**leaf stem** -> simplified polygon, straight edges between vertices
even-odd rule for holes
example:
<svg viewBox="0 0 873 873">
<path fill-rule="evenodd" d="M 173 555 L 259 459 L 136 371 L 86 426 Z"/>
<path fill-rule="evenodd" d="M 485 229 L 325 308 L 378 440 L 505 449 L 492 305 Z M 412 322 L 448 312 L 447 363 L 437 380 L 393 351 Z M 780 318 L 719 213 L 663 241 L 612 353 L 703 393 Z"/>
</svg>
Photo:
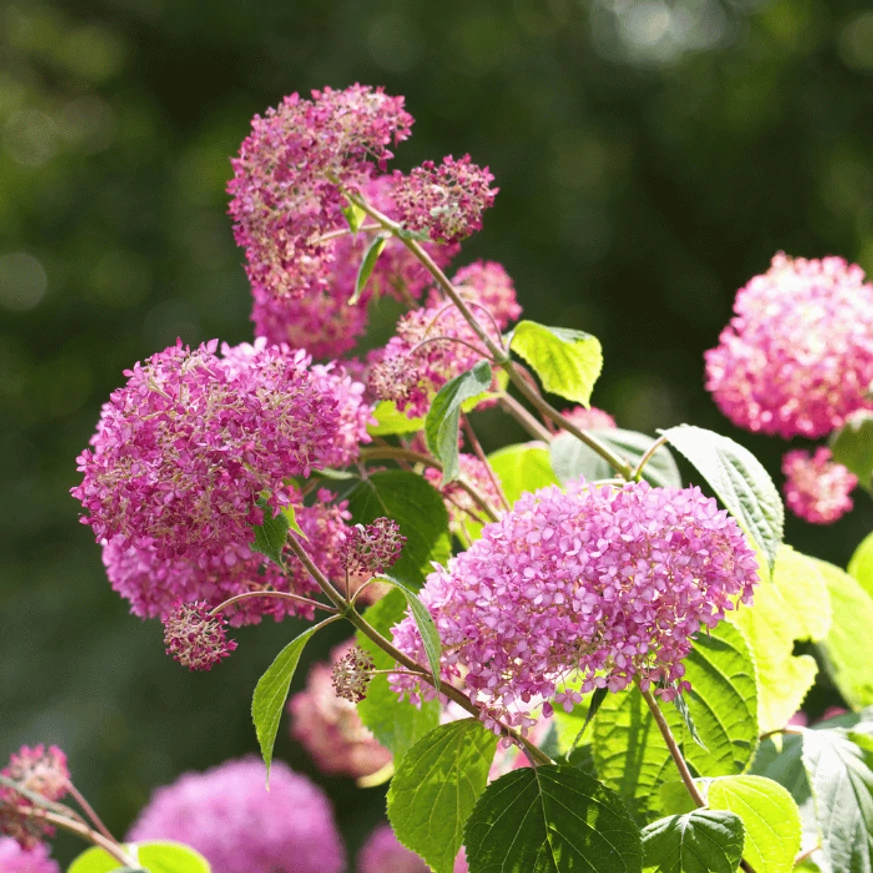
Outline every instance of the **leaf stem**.
<svg viewBox="0 0 873 873">
<path fill-rule="evenodd" d="M 633 470 L 632 477 L 634 481 L 639 481 L 641 477 L 643 469 L 657 451 L 667 442 L 667 438 L 663 435 L 656 439 L 641 458 L 635 469 Z"/>
<path fill-rule="evenodd" d="M 53 825 L 61 828 L 80 837 L 105 851 L 123 866 L 133 868 L 139 868 L 139 862 L 125 851 L 123 847 L 112 839 L 107 839 L 103 834 L 87 825 L 51 811 L 41 809 L 32 813 L 34 817 L 42 819 Z"/>
<path fill-rule="evenodd" d="M 115 843 L 118 842 L 111 833 L 99 817 L 96 812 L 84 796 L 70 780 L 67 780 L 67 787 L 68 791 L 90 820 L 98 831 L 105 837 Z"/>
<path fill-rule="evenodd" d="M 511 505 L 506 496 L 501 485 L 490 464 L 466 415 L 462 414 L 461 419 L 464 431 L 477 458 L 484 467 L 492 485 L 506 510 L 511 510 Z"/>
<path fill-rule="evenodd" d="M 553 437 L 549 430 L 536 419 L 525 407 L 509 394 L 504 393 L 498 400 L 498 405 L 513 418 L 533 437 L 546 443 L 550 443 Z"/>
<path fill-rule="evenodd" d="M 264 591 L 253 591 L 240 593 L 226 600 L 214 608 L 209 612 L 210 616 L 214 616 L 235 603 L 245 600 L 260 597 L 269 597 L 303 603 L 312 607 L 335 613 L 339 611 L 335 607 L 311 599 L 304 596 L 298 595 L 288 592 L 266 590 Z"/>
</svg>

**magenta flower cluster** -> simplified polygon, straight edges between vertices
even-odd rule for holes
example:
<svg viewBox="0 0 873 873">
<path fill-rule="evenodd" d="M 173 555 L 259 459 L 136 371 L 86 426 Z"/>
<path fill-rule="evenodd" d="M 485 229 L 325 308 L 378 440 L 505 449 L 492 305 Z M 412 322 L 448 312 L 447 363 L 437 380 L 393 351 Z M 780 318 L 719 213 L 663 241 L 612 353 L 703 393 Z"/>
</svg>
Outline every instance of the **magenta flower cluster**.
<svg viewBox="0 0 873 873">
<path fill-rule="evenodd" d="M 607 430 L 616 428 L 615 419 L 608 413 L 596 407 L 586 408 L 579 406 L 563 411 L 564 417 L 581 430 Z"/>
<path fill-rule="evenodd" d="M 738 292 L 734 306 L 735 316 L 721 334 L 719 345 L 705 354 L 707 385 L 720 409 L 735 424 L 749 430 L 790 438 L 796 436 L 821 437 L 842 426 L 849 414 L 861 408 L 873 408 L 870 386 L 873 381 L 873 285 L 866 283 L 863 270 L 835 256 L 819 260 L 793 259 L 780 252 L 773 259 L 769 272 L 755 277 Z"/>
<path fill-rule="evenodd" d="M 359 853 L 357 861 L 357 873 L 427 873 L 431 869 L 418 855 L 403 846 L 398 840 L 389 824 L 383 822 L 370 835 Z M 467 873 L 468 867 L 463 847 L 455 860 L 452 873 Z"/>
<path fill-rule="evenodd" d="M 192 846 L 209 860 L 213 873 L 276 873 L 280 871 L 299 873 L 339 873 L 345 869 L 345 854 L 328 799 L 319 787 L 281 762 L 274 762 L 271 771 L 269 792 L 265 785 L 265 770 L 262 762 L 253 757 L 227 762 L 204 773 L 188 772 L 171 785 L 157 790 L 128 835 L 128 841 L 173 840 Z"/>
<path fill-rule="evenodd" d="M 555 486 L 523 495 L 499 521 L 485 526 L 480 540 L 430 575 L 420 595 L 436 622 L 443 645 L 442 674 L 445 680 L 462 684 L 473 699 L 483 706 L 485 723 L 494 728 L 496 718 L 526 730 L 534 723 L 533 710 L 542 703 L 547 716 L 553 702 L 570 707 L 595 687 L 618 691 L 637 679 L 644 689 L 658 683 L 660 695 L 669 700 L 684 683 L 682 661 L 700 627 L 713 627 L 732 607 L 737 596 L 747 603 L 757 580 L 757 558 L 734 520 L 696 488 L 655 489 L 642 481 L 611 489 L 578 483 L 565 493 Z M 421 659 L 425 653 L 415 623 L 409 615 L 394 630 L 394 642 L 403 653 Z M 434 693 L 406 675 L 392 676 L 392 688 L 415 699 Z"/>
<path fill-rule="evenodd" d="M 165 633 L 164 637 L 167 653 L 184 666 L 192 670 L 208 670 L 233 652 L 237 647 L 235 640 L 228 640 L 226 636 L 227 619 L 220 615 L 212 615 L 207 604 L 200 602 L 178 604 L 169 614 L 162 617 Z"/>
<path fill-rule="evenodd" d="M 23 849 L 15 839 L 0 836 L 0 870 L 4 873 L 60 873 L 60 868 L 56 861 L 49 857 L 47 846 L 41 843 L 28 850 Z"/>
<path fill-rule="evenodd" d="M 844 466 L 833 461 L 831 451 L 825 447 L 819 447 L 811 454 L 803 450 L 792 450 L 783 457 L 782 471 L 786 478 L 784 489 L 786 504 L 799 517 L 816 524 L 830 524 L 852 509 L 853 503 L 850 495 L 858 483 L 857 477 Z"/>
</svg>

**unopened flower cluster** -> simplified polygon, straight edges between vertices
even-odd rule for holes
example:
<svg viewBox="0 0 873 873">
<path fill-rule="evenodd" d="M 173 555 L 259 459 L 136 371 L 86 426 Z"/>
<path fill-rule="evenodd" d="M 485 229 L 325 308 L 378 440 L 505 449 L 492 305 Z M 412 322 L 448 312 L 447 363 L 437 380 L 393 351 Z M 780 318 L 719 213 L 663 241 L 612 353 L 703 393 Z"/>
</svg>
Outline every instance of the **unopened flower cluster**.
<svg viewBox="0 0 873 873">
<path fill-rule="evenodd" d="M 671 698 L 684 673 L 682 659 L 691 649 L 691 636 L 702 627 L 713 627 L 733 605 L 736 596 L 747 602 L 757 579 L 757 559 L 735 521 L 696 488 L 652 488 L 644 481 L 615 489 L 579 484 L 565 492 L 554 486 L 524 495 L 498 522 L 485 526 L 480 540 L 429 576 L 420 596 L 434 617 L 443 645 L 442 672 L 445 679 L 462 683 L 473 699 L 485 706 L 485 723 L 494 728 L 496 718 L 526 730 L 533 723 L 532 710 L 542 702 L 548 716 L 553 701 L 571 707 L 581 696 L 563 686 L 573 678 L 582 694 L 601 686 L 617 692 L 636 679 L 644 689 L 658 683 L 661 696 Z M 394 643 L 407 655 L 423 659 L 422 639 L 409 615 L 394 630 Z M 434 694 L 409 676 L 395 675 L 391 687 L 416 699 Z"/>
</svg>

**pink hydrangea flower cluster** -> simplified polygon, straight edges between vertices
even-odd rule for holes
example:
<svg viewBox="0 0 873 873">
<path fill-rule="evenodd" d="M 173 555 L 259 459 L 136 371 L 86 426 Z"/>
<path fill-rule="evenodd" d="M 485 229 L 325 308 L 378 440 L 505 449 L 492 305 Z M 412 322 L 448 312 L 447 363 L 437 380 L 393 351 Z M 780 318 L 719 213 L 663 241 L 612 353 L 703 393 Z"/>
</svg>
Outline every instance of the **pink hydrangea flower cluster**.
<svg viewBox="0 0 873 873">
<path fill-rule="evenodd" d="M 180 603 L 167 615 L 162 617 L 165 633 L 164 639 L 167 653 L 184 666 L 192 670 L 209 670 L 237 648 L 237 643 L 233 640 L 228 640 L 226 636 L 227 619 L 220 615 L 212 615 L 207 603 Z"/>
<path fill-rule="evenodd" d="M 831 451 L 824 447 L 818 447 L 813 454 L 801 450 L 789 451 L 783 458 L 782 471 L 786 478 L 784 489 L 787 506 L 798 516 L 814 524 L 830 524 L 852 509 L 853 503 L 850 494 L 858 483 L 857 477 L 844 466 L 833 461 Z"/>
<path fill-rule="evenodd" d="M 793 259 L 780 252 L 774 257 L 769 272 L 755 277 L 738 292 L 734 306 L 735 316 L 721 334 L 719 346 L 705 353 L 707 385 L 722 412 L 735 424 L 752 431 L 778 435 L 786 439 L 799 435 L 816 439 L 840 427 L 854 410 L 873 407 L 869 388 L 873 379 L 873 290 L 860 267 L 835 256 L 819 260 Z"/>
<path fill-rule="evenodd" d="M 312 101 L 295 94 L 285 98 L 281 106 L 253 119 L 251 133 L 241 145 L 239 157 L 233 160 L 234 177 L 228 185 L 236 242 L 246 250 L 248 274 L 257 299 L 266 296 L 298 296 L 328 288 L 329 265 L 333 256 L 333 242 L 320 240 L 326 234 L 344 226 L 342 189 L 356 193 L 378 171 L 384 172 L 392 153 L 388 147 L 408 137 L 413 119 L 403 108 L 403 97 L 389 97 L 382 89 L 356 85 L 339 92 L 329 88 L 312 92 Z"/>
<path fill-rule="evenodd" d="M 581 430 L 607 430 L 616 428 L 616 423 L 613 417 L 606 412 L 595 407 L 586 408 L 578 406 L 563 411 L 564 417 Z"/>
<path fill-rule="evenodd" d="M 41 843 L 28 850 L 23 849 L 16 840 L 8 837 L 0 837 L 0 870 L 4 873 L 61 873 L 58 863 L 49 857 L 48 847 Z"/>
<path fill-rule="evenodd" d="M 552 701 L 571 707 L 581 696 L 564 684 L 578 676 L 581 693 L 602 687 L 618 692 L 637 678 L 644 689 L 661 682 L 660 695 L 672 698 L 684 673 L 682 661 L 700 627 L 713 627 L 740 596 L 747 603 L 757 580 L 757 559 L 735 521 L 696 488 L 653 488 L 642 481 L 611 489 L 579 484 L 563 492 L 556 485 L 523 495 L 499 521 L 485 526 L 479 541 L 430 575 L 420 595 L 435 620 L 443 644 L 442 675 L 446 681 L 459 682 L 484 709 L 484 721 L 492 729 L 496 718 L 526 730 L 533 724 L 532 711 L 541 703 L 549 716 Z M 421 660 L 425 655 L 415 623 L 409 615 L 394 630 L 394 644 L 406 654 Z M 406 675 L 395 675 L 391 687 L 415 700 L 434 693 Z"/>
<path fill-rule="evenodd" d="M 482 509 L 466 489 L 455 480 L 441 487 L 442 475 L 441 471 L 429 467 L 424 473 L 425 479 L 441 492 L 449 517 L 449 526 L 452 534 L 463 535 L 471 521 L 484 522 L 488 519 L 484 515 Z M 473 487 L 495 512 L 501 508 L 502 502 L 493 480 L 485 466 L 477 456 L 461 452 L 459 456 L 459 478 Z"/>
<path fill-rule="evenodd" d="M 266 788 L 264 765 L 254 757 L 227 762 L 204 773 L 188 772 L 171 785 L 157 790 L 128 835 L 128 841 L 175 840 L 190 845 L 206 857 L 215 873 L 273 873 L 292 870 L 296 873 L 339 873 L 345 869 L 345 854 L 328 799 L 319 787 L 278 760 L 271 767 L 269 793 Z"/>
<path fill-rule="evenodd" d="M 390 825 L 384 822 L 373 831 L 360 851 L 357 861 L 357 873 L 427 873 L 430 869 L 419 856 L 402 845 L 397 839 Z M 467 873 L 468 868 L 463 847 L 455 861 L 453 873 Z"/>
<path fill-rule="evenodd" d="M 306 748 L 320 770 L 326 773 L 347 775 L 357 779 L 377 772 L 390 762 L 392 754 L 379 743 L 361 721 L 355 704 L 336 695 L 333 683 L 333 665 L 328 663 L 314 663 L 308 672 L 306 689 L 291 697 L 287 708 L 291 718 L 290 734 Z M 331 660 L 334 665 L 349 652 L 353 644 L 349 643 L 336 647 L 331 653 Z"/>
<path fill-rule="evenodd" d="M 330 253 L 323 266 L 325 282 L 318 287 L 309 289 L 304 297 L 278 296 L 271 289 L 255 284 L 252 289 L 254 301 L 252 316 L 256 335 L 266 337 L 272 344 L 286 343 L 293 348 L 304 348 L 317 359 L 339 356 L 351 350 L 368 325 L 368 304 L 376 297 L 390 296 L 402 301 L 419 300 L 432 281 L 430 274 L 417 258 L 396 237 L 388 239 L 358 300 L 352 304 L 358 270 L 374 234 L 361 232 L 357 234 L 343 233 L 324 245 Z M 395 182 L 393 176 L 378 176 L 362 185 L 361 196 L 379 211 L 391 218 L 395 216 L 392 193 Z M 445 267 L 459 250 L 460 246 L 426 243 L 425 248 L 439 267 Z"/>
<path fill-rule="evenodd" d="M 488 170 L 473 163 L 469 154 L 457 160 L 450 156 L 445 157 L 439 167 L 431 160 L 412 170 L 407 177 L 395 172 L 397 182 L 394 195 L 399 221 L 409 230 L 426 233 L 432 240 L 442 242 L 458 242 L 482 228 L 482 213 L 492 206 L 499 189 L 489 187 L 494 177 Z"/>
<path fill-rule="evenodd" d="M 494 319 L 501 330 L 505 330 L 521 316 L 522 309 L 517 300 L 516 290 L 513 281 L 501 264 L 493 261 L 478 260 L 458 270 L 452 279 L 452 283 L 471 307 L 478 320 L 482 315 L 483 309 Z M 441 299 L 433 289 L 428 304 L 432 306 L 440 303 Z"/>
<path fill-rule="evenodd" d="M 310 360 L 302 351 L 289 354 L 278 347 L 261 348 L 245 360 L 233 356 L 227 364 L 215 354 L 217 340 L 191 351 L 180 342 L 126 372 L 128 384 L 114 392 L 104 408 L 90 449 L 77 459 L 84 482 L 71 490 L 91 515 L 81 520 L 92 527 L 97 541 L 120 537 L 122 546 L 153 549 L 159 559 L 191 558 L 202 564 L 223 565 L 229 544 L 244 545 L 253 541 L 251 525 L 261 523 L 264 515 L 256 503 L 264 492 L 273 513 L 292 501 L 288 477 L 304 475 L 330 458 L 340 425 L 336 398 L 322 389 L 307 369 Z"/>
</svg>

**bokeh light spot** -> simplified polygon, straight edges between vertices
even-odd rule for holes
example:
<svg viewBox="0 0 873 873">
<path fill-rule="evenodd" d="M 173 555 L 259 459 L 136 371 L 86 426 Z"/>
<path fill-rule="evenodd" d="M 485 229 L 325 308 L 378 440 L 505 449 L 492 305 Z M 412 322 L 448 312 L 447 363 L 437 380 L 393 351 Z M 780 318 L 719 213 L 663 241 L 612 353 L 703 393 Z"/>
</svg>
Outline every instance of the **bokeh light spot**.
<svg viewBox="0 0 873 873">
<path fill-rule="evenodd" d="M 17 252 L 0 256 L 0 306 L 13 311 L 20 312 L 29 310 L 37 306 L 45 294 L 48 282 L 46 273 L 40 261 L 32 255 L 25 252 Z"/>
</svg>

